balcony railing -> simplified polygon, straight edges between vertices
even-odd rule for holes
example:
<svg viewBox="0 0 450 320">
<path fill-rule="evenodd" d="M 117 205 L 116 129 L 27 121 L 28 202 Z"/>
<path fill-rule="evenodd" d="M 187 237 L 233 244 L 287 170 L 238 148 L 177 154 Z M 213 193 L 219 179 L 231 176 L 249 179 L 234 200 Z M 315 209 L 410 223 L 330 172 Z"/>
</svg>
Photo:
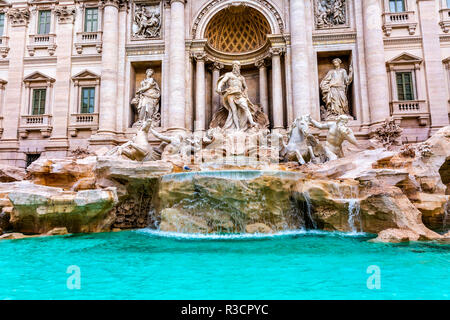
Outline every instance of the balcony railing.
<svg viewBox="0 0 450 320">
<path fill-rule="evenodd" d="M 21 117 L 21 127 L 29 127 L 31 128 L 35 126 L 41 126 L 50 125 L 51 120 L 51 116 L 49 115 L 26 115 Z"/>
<path fill-rule="evenodd" d="M 6 58 L 10 49 L 9 46 L 9 37 L 5 36 L 1 36 L 0 39 L 0 56 L 1 54 L 2 58 Z"/>
<path fill-rule="evenodd" d="M 383 29 L 386 35 L 390 36 L 393 28 L 404 28 L 402 27 L 408 28 L 409 34 L 411 35 L 415 34 L 415 31 L 417 27 L 417 23 L 415 21 L 415 15 L 414 11 L 406 11 L 404 12 L 395 12 L 397 13 L 385 12 L 383 15 Z"/>
<path fill-rule="evenodd" d="M 28 36 L 30 37 L 29 45 L 27 46 L 28 50 L 30 56 L 34 56 L 36 50 L 39 49 L 47 49 L 49 54 L 49 55 L 53 55 L 56 49 L 56 35 L 54 34 L 47 34 L 41 35 L 37 34 L 39 35 L 32 35 Z"/>
<path fill-rule="evenodd" d="M 443 32 L 448 33 L 450 29 L 450 9 L 441 9 L 440 12 L 440 16 L 441 22 L 440 20 L 440 25 L 443 30 Z"/>
<path fill-rule="evenodd" d="M 85 47 L 96 47 L 97 52 L 101 54 L 102 48 L 102 34 L 101 30 L 96 32 L 81 32 L 77 33 L 77 39 L 75 45 L 77 52 L 77 53 L 82 54 L 84 46 Z"/>
<path fill-rule="evenodd" d="M 96 132 L 98 128 L 99 121 L 99 117 L 98 113 L 79 113 L 77 114 L 71 114 L 70 118 L 69 131 L 70 135 L 73 137 L 77 136 L 79 130 L 91 130 L 91 132 Z"/>
<path fill-rule="evenodd" d="M 51 119 L 52 119 L 51 115 L 25 115 L 21 116 L 19 131 L 22 138 L 27 138 L 29 132 L 34 131 L 40 131 L 43 137 L 49 137 L 51 133 L 52 129 Z"/>
</svg>

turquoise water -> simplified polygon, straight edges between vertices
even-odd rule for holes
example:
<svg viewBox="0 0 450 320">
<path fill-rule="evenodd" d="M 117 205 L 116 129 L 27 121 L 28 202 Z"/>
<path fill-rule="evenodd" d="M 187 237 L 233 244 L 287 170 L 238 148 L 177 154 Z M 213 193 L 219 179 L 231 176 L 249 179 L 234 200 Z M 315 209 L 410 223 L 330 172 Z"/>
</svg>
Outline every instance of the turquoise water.
<svg viewBox="0 0 450 320">
<path fill-rule="evenodd" d="M 366 242 L 371 236 L 364 235 L 354 236 L 336 233 L 312 232 L 300 232 L 268 237 L 228 237 L 206 238 L 175 237 L 147 230 L 113 233 L 69 235 L 18 240 L 0 241 L 0 299 L 427 299 L 450 299 L 450 246 L 431 243 L 401 244 L 378 244 Z M 67 288 L 67 279 L 72 275 L 65 272 L 70 265 L 78 266 L 80 271 L 80 290 Z M 371 275 L 366 272 L 370 265 L 379 266 L 381 289 L 368 289 L 367 280 Z"/>
</svg>

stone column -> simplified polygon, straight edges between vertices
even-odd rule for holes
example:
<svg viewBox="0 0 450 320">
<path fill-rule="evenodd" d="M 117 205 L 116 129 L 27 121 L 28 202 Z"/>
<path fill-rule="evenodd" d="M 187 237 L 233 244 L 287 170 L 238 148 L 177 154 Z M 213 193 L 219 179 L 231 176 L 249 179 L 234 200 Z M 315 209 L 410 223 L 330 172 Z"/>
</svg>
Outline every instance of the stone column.
<svg viewBox="0 0 450 320">
<path fill-rule="evenodd" d="M 211 85 L 212 93 L 212 115 L 214 115 L 218 110 L 220 106 L 220 100 L 221 98 L 219 94 L 216 90 L 217 89 L 217 85 L 220 75 L 220 70 L 224 68 L 224 66 L 222 63 L 214 62 L 211 67 L 212 71 L 212 87 Z"/>
<path fill-rule="evenodd" d="M 0 149 L 2 149 L 2 153 L 1 157 L 4 162 L 11 165 L 24 165 L 17 162 L 18 138 L 18 126 L 20 119 L 21 108 L 29 106 L 21 106 L 23 87 L 24 66 L 23 61 L 26 45 L 26 41 L 27 25 L 30 17 L 30 13 L 27 8 L 21 9 L 12 8 L 7 12 L 8 18 L 11 27 L 9 30 L 9 44 L 10 50 L 8 54 L 9 64 L 5 103 L 2 116 L 4 117 L 3 123 L 4 129 L 0 145 Z"/>
<path fill-rule="evenodd" d="M 170 71 L 171 73 L 169 81 L 169 129 L 175 130 L 180 129 L 185 130 L 186 102 L 185 90 L 186 92 L 185 77 L 186 72 L 185 43 L 185 0 L 170 0 L 171 9 L 170 26 L 170 42 L 169 51 Z"/>
<path fill-rule="evenodd" d="M 420 24 L 422 35 L 422 43 L 427 87 L 428 91 L 429 110 L 431 117 L 431 134 L 435 133 L 440 128 L 449 125 L 447 93 L 443 88 L 445 81 L 445 76 L 442 61 L 439 35 L 441 30 L 439 25 L 436 22 L 436 14 L 438 10 L 436 1 L 422 0 L 417 1 L 420 19 Z"/>
<path fill-rule="evenodd" d="M 55 91 L 53 109 L 53 126 L 52 135 L 49 143 L 46 147 L 46 152 L 48 156 L 65 156 L 69 146 L 67 134 L 69 114 L 69 110 L 71 110 L 69 95 L 71 84 L 71 72 L 72 38 L 74 26 L 75 6 L 69 7 L 60 6 L 55 9 L 55 13 L 59 24 L 58 28 L 57 45 L 56 53 L 58 57 L 56 67 L 56 80 L 54 88 Z"/>
<path fill-rule="evenodd" d="M 306 27 L 305 5 L 304 1 L 294 0 L 290 0 L 290 24 L 291 42 L 292 86 L 292 93 L 294 114 L 294 118 L 303 115 L 311 113 L 310 98 L 310 87 L 312 83 L 309 62 L 309 54 Z"/>
<path fill-rule="evenodd" d="M 385 62 L 385 58 L 382 25 L 382 13 L 379 0 L 366 0 L 362 2 L 364 29 L 364 42 L 366 62 L 366 68 L 368 91 L 368 96 L 371 119 L 372 124 L 380 123 L 390 116 L 389 99 L 389 92 L 387 75 Z"/>
<path fill-rule="evenodd" d="M 205 64 L 206 54 L 203 52 L 197 52 L 192 55 L 196 62 L 196 77 L 195 90 L 196 88 L 195 97 L 195 123 L 194 131 L 204 131 L 206 123 L 206 93 Z"/>
<path fill-rule="evenodd" d="M 262 60 L 259 60 L 254 64 L 258 67 L 259 71 L 259 84 L 260 102 L 262 109 L 266 115 L 269 115 L 269 100 L 268 89 L 267 68 L 266 63 L 264 59 L 260 59 Z"/>
<path fill-rule="evenodd" d="M 103 40 L 102 61 L 102 65 L 100 101 L 99 128 L 98 135 L 114 135 L 116 132 L 116 111 L 118 84 L 117 85 L 118 69 L 118 46 L 119 36 L 118 32 L 119 22 L 119 15 L 118 13 L 120 0 L 106 0 L 104 3 L 104 27 Z"/>
<path fill-rule="evenodd" d="M 284 119 L 284 114 L 283 110 L 284 108 L 283 99 L 282 84 L 281 61 L 281 55 L 284 51 L 284 48 L 272 47 L 270 51 L 272 58 L 272 93 L 273 99 L 272 103 L 273 127 L 275 129 L 283 129 L 284 127 L 283 123 Z"/>
</svg>

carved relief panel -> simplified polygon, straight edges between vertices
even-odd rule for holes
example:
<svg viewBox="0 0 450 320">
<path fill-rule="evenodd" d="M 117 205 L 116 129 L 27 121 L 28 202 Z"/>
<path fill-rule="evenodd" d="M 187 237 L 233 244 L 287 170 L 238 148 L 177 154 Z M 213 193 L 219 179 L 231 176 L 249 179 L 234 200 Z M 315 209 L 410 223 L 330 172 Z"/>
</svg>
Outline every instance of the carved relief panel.
<svg viewBox="0 0 450 320">
<path fill-rule="evenodd" d="M 161 2 L 149 1 L 137 1 L 133 4 L 132 27 L 132 40 L 140 40 L 161 39 L 162 17 Z"/>
<path fill-rule="evenodd" d="M 348 0 L 314 0 L 314 11 L 315 23 L 316 29 L 323 29 L 341 27 L 345 27 L 349 25 L 348 20 L 348 9 L 347 4 Z"/>
</svg>

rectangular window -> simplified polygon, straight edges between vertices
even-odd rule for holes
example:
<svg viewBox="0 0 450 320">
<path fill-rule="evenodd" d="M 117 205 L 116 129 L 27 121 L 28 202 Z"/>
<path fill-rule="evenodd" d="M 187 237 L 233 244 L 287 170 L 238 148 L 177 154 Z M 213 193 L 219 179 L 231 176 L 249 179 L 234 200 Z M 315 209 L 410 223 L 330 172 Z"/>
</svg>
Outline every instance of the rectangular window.
<svg viewBox="0 0 450 320">
<path fill-rule="evenodd" d="M 446 2 L 447 8 L 449 8 L 450 10 L 450 0 L 447 0 Z"/>
<path fill-rule="evenodd" d="M 397 72 L 396 75 L 397 87 L 398 99 L 399 101 L 410 100 L 414 100 L 414 92 L 413 83 L 412 72 Z"/>
<path fill-rule="evenodd" d="M 0 15 L 0 36 L 3 36 L 4 34 L 5 17 L 5 16 L 4 12 L 3 14 L 2 12 Z"/>
<path fill-rule="evenodd" d="M 32 115 L 41 115 L 45 113 L 46 92 L 46 89 L 34 89 L 33 92 L 32 111 Z"/>
<path fill-rule="evenodd" d="M 85 11 L 85 18 L 84 31 L 87 32 L 97 32 L 98 30 L 98 8 L 86 8 Z"/>
<path fill-rule="evenodd" d="M 390 12 L 393 13 L 400 12 L 404 12 L 405 10 L 405 5 L 404 0 L 391 0 L 389 1 L 390 7 Z"/>
<path fill-rule="evenodd" d="M 82 88 L 81 97 L 81 113 L 94 113 L 95 107 L 95 88 Z"/>
<path fill-rule="evenodd" d="M 43 11 L 39 11 L 38 28 L 38 34 L 49 34 L 50 32 L 51 15 L 51 11 L 49 10 L 41 10 Z"/>
</svg>

